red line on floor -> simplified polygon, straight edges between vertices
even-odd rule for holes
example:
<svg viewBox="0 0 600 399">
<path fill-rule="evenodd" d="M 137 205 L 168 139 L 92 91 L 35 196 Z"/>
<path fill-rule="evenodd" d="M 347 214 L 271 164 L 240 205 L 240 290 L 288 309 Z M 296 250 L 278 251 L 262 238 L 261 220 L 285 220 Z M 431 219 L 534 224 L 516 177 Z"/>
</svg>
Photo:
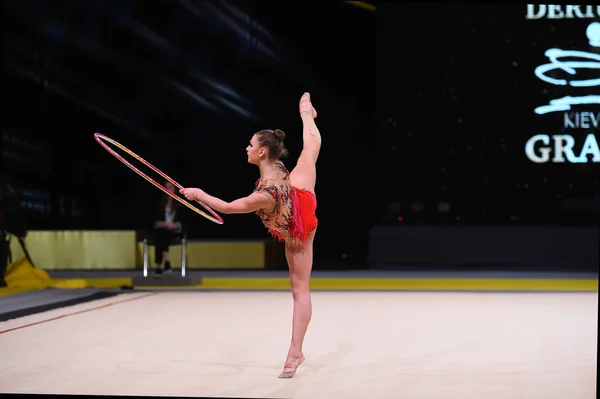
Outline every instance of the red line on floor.
<svg viewBox="0 0 600 399">
<path fill-rule="evenodd" d="M 28 324 L 17 327 L 11 328 L 6 330 L 0 331 L 0 335 L 9 332 L 25 328 L 44 323 L 75 315 L 96 310 L 131 301 L 140 299 L 145 298 L 152 295 L 157 294 L 157 292 L 152 292 L 145 295 L 141 295 L 133 298 L 126 299 L 121 301 L 113 302 L 95 307 L 74 312 L 69 313 L 51 318 Z"/>
</svg>

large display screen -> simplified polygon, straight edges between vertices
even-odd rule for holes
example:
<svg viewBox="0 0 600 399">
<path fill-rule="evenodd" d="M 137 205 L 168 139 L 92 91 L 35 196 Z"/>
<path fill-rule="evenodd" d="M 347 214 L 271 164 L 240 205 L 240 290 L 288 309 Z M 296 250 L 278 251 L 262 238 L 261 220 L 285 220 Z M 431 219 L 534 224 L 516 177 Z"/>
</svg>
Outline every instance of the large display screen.
<svg viewBox="0 0 600 399">
<path fill-rule="evenodd" d="M 439 213 L 435 203 L 448 202 L 455 212 L 467 214 L 474 220 L 505 219 L 515 215 L 526 221 L 552 221 L 564 199 L 598 199 L 600 160 L 598 137 L 600 118 L 600 6 L 525 4 L 505 4 L 397 3 L 389 2 L 378 6 L 378 99 L 379 141 L 384 150 L 379 162 L 385 172 L 381 177 L 383 206 L 420 203 L 432 213 Z"/>
</svg>

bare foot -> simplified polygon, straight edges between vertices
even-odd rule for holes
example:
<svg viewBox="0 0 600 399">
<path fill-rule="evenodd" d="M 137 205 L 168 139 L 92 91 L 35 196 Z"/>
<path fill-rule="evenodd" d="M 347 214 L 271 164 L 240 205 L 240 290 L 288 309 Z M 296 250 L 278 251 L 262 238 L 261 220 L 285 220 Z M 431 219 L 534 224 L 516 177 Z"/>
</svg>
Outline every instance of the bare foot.
<svg viewBox="0 0 600 399">
<path fill-rule="evenodd" d="M 300 113 L 301 115 L 305 113 L 312 115 L 313 119 L 317 119 L 317 111 L 312 105 L 310 98 L 310 94 L 306 91 L 301 97 L 299 106 L 300 108 Z"/>
</svg>

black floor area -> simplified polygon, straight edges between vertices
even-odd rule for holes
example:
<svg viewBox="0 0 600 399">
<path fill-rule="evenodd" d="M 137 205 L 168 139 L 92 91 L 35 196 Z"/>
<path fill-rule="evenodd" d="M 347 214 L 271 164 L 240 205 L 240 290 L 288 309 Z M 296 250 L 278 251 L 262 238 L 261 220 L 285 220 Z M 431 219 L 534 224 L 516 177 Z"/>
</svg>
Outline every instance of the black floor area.
<svg viewBox="0 0 600 399">
<path fill-rule="evenodd" d="M 123 291 L 111 290 L 83 289 L 56 289 L 52 289 L 29 291 L 0 298 L 0 322 L 26 316 L 37 313 L 96 300 L 111 297 L 123 293 Z"/>
</svg>

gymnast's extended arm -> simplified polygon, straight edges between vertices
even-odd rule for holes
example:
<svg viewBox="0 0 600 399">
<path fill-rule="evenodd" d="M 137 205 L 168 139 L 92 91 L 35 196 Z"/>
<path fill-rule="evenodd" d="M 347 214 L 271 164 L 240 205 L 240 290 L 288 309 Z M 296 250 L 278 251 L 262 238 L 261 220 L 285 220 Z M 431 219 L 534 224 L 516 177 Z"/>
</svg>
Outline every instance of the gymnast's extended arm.
<svg viewBox="0 0 600 399">
<path fill-rule="evenodd" d="M 215 211 L 225 214 L 238 214 L 251 213 L 264 208 L 269 208 L 273 205 L 270 199 L 263 195 L 255 192 L 245 197 L 237 199 L 231 202 L 227 202 L 213 196 L 209 195 L 202 190 L 197 188 L 185 188 L 179 191 L 189 200 L 195 200 L 203 202 Z"/>
</svg>

